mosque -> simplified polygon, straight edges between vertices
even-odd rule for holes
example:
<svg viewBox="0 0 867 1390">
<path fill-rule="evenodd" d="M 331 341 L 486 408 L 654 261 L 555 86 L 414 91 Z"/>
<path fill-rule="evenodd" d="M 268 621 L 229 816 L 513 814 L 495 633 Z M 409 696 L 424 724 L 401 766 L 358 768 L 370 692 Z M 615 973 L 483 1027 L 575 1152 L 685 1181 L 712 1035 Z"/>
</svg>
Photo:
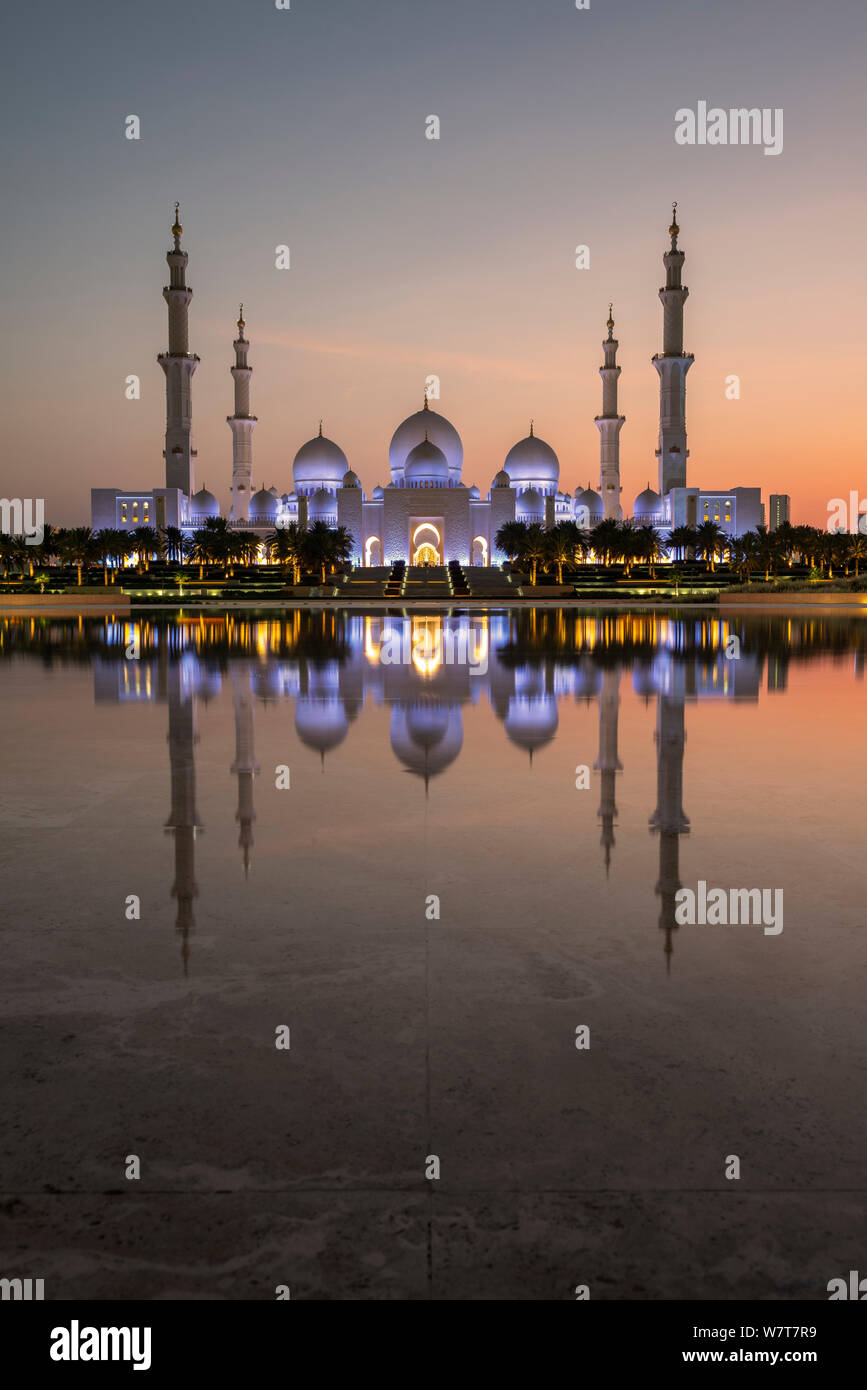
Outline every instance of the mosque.
<svg viewBox="0 0 867 1390">
<path fill-rule="evenodd" d="M 611 308 L 603 347 L 602 414 L 594 419 L 600 434 L 599 488 L 562 492 L 558 454 L 533 430 L 511 448 L 486 493 L 463 481 L 463 448 L 459 432 L 447 418 L 431 409 L 428 398 L 395 429 L 388 450 L 389 482 L 366 495 L 342 448 L 320 431 L 295 454 L 291 490 L 281 493 L 276 486 L 254 490 L 252 435 L 258 418 L 251 414 L 249 348 L 242 305 L 233 346 L 234 413 L 227 420 L 233 439 L 229 526 L 262 536 L 295 521 L 304 528 L 316 521 L 346 528 L 353 540 L 351 559 L 356 567 L 386 566 L 402 559 L 408 565 L 490 566 L 508 559 L 496 546 L 496 534 L 505 521 L 538 522 L 547 528 L 566 519 L 591 528 L 604 519 L 622 520 L 619 438 L 625 419 L 618 411 L 618 347 Z M 687 484 L 686 377 L 694 359 L 683 347 L 683 309 L 689 290 L 681 283 L 685 254 L 679 247 L 675 204 L 664 261 L 667 282 L 658 292 L 663 306 L 663 351 L 651 359 L 659 377 L 658 491 L 648 486 L 635 499 L 631 515 L 636 525 L 649 523 L 660 529 L 712 520 L 733 537 L 762 524 L 765 513 L 759 487 L 705 489 Z M 166 379 L 165 487 L 140 490 L 92 489 L 92 529 L 177 526 L 188 534 L 222 512 L 216 495 L 195 485 L 196 459 L 192 430 L 192 380 L 200 359 L 189 351 L 189 307 L 193 291 L 185 282 L 189 255 L 181 247 L 182 228 L 176 204 L 172 249 L 166 254 L 170 282 L 162 291 L 168 307 L 168 351 L 158 357 Z"/>
</svg>

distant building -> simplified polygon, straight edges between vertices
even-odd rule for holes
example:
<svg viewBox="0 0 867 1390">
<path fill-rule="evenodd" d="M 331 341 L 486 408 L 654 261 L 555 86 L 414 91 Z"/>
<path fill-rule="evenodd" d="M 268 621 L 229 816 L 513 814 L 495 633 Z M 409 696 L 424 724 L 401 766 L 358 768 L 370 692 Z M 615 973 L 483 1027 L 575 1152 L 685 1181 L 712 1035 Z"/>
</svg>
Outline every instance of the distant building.
<svg viewBox="0 0 867 1390">
<path fill-rule="evenodd" d="M 768 528 L 771 532 L 776 531 L 781 524 L 790 522 L 790 496 L 785 494 L 771 494 L 769 501 L 769 517 Z"/>
</svg>

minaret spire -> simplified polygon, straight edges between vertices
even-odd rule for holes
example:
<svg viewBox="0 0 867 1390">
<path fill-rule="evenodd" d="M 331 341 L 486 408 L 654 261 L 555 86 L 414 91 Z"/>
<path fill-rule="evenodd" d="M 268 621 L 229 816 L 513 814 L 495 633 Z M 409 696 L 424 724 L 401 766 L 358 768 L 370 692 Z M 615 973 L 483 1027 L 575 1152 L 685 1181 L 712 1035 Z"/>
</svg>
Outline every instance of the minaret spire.
<svg viewBox="0 0 867 1390">
<path fill-rule="evenodd" d="M 673 487 L 685 487 L 688 455 L 685 410 L 685 391 L 686 375 L 694 360 L 693 355 L 683 352 L 683 307 L 689 292 L 681 280 L 685 255 L 678 247 L 679 226 L 674 202 L 669 232 L 672 247 L 663 256 L 666 273 L 666 284 L 658 291 L 664 312 L 663 352 L 652 359 L 660 380 L 660 409 L 658 446 L 657 451 L 660 494 L 664 499 Z"/>
<path fill-rule="evenodd" d="M 182 229 L 178 202 L 172 231 L 174 246 L 166 255 L 170 273 L 170 284 L 163 288 L 163 297 L 168 305 L 169 352 L 158 355 L 158 360 L 166 376 L 166 424 L 164 458 L 167 488 L 179 488 L 188 499 L 194 492 L 194 462 L 196 454 L 192 439 L 191 380 L 199 361 L 198 356 L 189 353 L 188 310 L 193 291 L 186 285 L 185 278 L 188 256 L 181 248 Z"/>
<path fill-rule="evenodd" d="M 613 314 L 613 305 L 609 303 L 608 336 L 603 342 L 604 365 L 599 369 L 603 384 L 602 414 L 594 418 L 600 433 L 600 476 L 599 489 L 603 502 L 603 519 L 621 520 L 622 516 L 619 452 L 619 436 L 625 417 L 618 414 L 618 380 L 622 369 L 616 364 L 616 354 L 619 344 L 613 336 L 614 323 Z"/>
<path fill-rule="evenodd" d="M 250 414 L 250 381 L 252 369 L 247 362 L 249 343 L 245 336 L 245 322 L 241 303 L 237 323 L 238 337 L 233 343 L 236 359 L 230 370 L 234 380 L 234 396 L 235 414 L 226 418 L 233 435 L 233 471 L 232 476 L 230 522 L 249 521 L 249 510 L 253 487 L 252 433 L 258 419 Z"/>
</svg>

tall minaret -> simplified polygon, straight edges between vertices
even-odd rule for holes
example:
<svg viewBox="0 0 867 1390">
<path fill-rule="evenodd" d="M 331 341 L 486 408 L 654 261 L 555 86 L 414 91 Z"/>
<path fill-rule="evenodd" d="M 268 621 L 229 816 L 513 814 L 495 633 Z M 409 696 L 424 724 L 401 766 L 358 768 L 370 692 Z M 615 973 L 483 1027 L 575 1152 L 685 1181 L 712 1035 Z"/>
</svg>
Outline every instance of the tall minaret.
<svg viewBox="0 0 867 1390">
<path fill-rule="evenodd" d="M 660 378 L 660 423 L 657 453 L 658 461 L 659 491 L 663 498 L 674 487 L 686 487 L 686 462 L 688 455 L 686 430 L 685 391 L 686 375 L 694 360 L 693 355 L 683 352 L 683 305 L 690 291 L 680 283 L 685 256 L 677 247 L 678 229 L 675 202 L 670 229 L 671 248 L 663 257 L 666 270 L 666 285 L 658 290 L 664 311 L 664 331 L 663 352 L 652 359 Z"/>
<path fill-rule="evenodd" d="M 238 322 L 238 337 L 233 344 L 236 356 L 235 364 L 230 370 L 234 380 L 235 414 L 227 418 L 233 437 L 233 472 L 232 476 L 230 521 L 248 520 L 253 477 L 252 450 L 252 433 L 258 419 L 250 414 L 250 379 L 253 369 L 246 364 L 249 343 L 244 334 L 245 325 L 242 303 Z"/>
<path fill-rule="evenodd" d="M 194 461 L 196 454 L 192 441 L 191 398 L 191 380 L 199 361 L 198 356 L 189 353 L 188 324 L 188 308 L 193 293 L 184 280 L 189 256 L 181 249 L 180 240 L 183 231 L 179 218 L 179 206 L 176 202 L 173 228 L 174 246 L 166 255 L 170 271 L 170 284 L 162 289 L 168 307 L 169 327 L 169 352 L 159 355 L 158 360 L 166 376 L 166 428 L 164 456 L 167 488 L 180 488 L 189 499 L 194 493 Z"/>
<path fill-rule="evenodd" d="M 619 455 L 619 436 L 625 417 L 618 415 L 618 380 L 622 369 L 616 364 L 616 354 L 619 343 L 613 336 L 613 306 L 609 304 L 608 337 L 603 343 L 605 364 L 599 369 L 603 384 L 602 415 L 594 418 L 600 433 L 600 493 L 602 498 L 604 519 L 622 519 Z"/>
</svg>

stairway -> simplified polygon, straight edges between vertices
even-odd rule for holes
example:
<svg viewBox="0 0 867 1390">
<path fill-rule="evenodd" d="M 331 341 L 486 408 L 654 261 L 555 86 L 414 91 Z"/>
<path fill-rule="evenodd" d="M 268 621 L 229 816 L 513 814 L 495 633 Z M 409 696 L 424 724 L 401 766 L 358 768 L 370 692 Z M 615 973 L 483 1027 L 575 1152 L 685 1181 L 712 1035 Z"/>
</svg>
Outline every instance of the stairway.
<svg viewBox="0 0 867 1390">
<path fill-rule="evenodd" d="M 404 560 L 397 560 L 392 567 L 384 591 L 384 596 L 388 598 L 398 598 L 403 596 L 406 572 L 406 565 Z"/>
<path fill-rule="evenodd" d="M 434 566 L 426 567 L 410 566 L 406 568 L 406 576 L 402 595 L 407 599 L 449 599 L 453 597 L 448 571 L 445 566 Z"/>
</svg>

